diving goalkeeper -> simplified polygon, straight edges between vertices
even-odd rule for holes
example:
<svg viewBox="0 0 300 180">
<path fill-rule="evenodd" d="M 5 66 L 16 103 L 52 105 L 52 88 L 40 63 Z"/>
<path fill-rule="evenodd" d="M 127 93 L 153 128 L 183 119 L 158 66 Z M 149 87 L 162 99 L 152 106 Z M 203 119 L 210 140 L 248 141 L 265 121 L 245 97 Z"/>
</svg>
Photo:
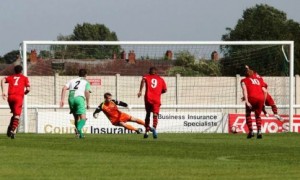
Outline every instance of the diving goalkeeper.
<svg viewBox="0 0 300 180">
<path fill-rule="evenodd" d="M 145 122 L 142 120 L 129 115 L 125 113 L 120 111 L 117 106 L 121 106 L 126 107 L 129 109 L 130 109 L 127 103 L 120 101 L 113 100 L 111 94 L 107 92 L 107 93 L 104 94 L 104 97 L 105 101 L 100 104 L 96 109 L 93 114 L 94 118 L 97 118 L 100 112 L 103 111 L 103 112 L 107 117 L 113 125 L 117 126 L 121 126 L 129 130 L 133 130 L 134 131 L 138 134 L 142 133 L 142 130 L 138 128 L 134 127 L 129 124 L 125 123 L 128 122 L 128 121 L 137 123 L 143 126 L 145 126 Z"/>
</svg>

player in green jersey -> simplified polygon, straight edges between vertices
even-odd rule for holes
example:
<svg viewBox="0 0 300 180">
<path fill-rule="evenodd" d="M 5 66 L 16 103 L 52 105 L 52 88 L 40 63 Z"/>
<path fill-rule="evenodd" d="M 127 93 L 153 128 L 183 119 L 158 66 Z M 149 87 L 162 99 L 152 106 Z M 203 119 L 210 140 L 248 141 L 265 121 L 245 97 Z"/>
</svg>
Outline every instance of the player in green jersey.
<svg viewBox="0 0 300 180">
<path fill-rule="evenodd" d="M 79 72 L 79 77 L 71 80 L 62 88 L 61 96 L 60 107 L 64 107 L 64 102 L 66 91 L 69 90 L 69 94 L 68 101 L 71 115 L 72 114 L 73 114 L 75 121 L 75 133 L 79 135 L 79 138 L 84 138 L 83 134 L 82 129 L 87 119 L 86 116 L 86 110 L 89 109 L 89 100 L 91 91 L 90 84 L 86 79 L 87 73 L 88 72 L 84 69 L 80 69 Z"/>
</svg>

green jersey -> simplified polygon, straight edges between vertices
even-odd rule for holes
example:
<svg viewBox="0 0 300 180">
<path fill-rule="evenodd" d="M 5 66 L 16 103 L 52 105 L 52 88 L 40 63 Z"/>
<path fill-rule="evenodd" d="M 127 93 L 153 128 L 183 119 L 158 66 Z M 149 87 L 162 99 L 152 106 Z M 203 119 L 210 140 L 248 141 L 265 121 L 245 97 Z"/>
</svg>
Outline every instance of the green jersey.
<svg viewBox="0 0 300 180">
<path fill-rule="evenodd" d="M 68 100 L 71 113 L 80 114 L 85 114 L 86 110 L 85 105 L 86 107 L 85 98 L 85 91 L 91 91 L 90 84 L 85 78 L 79 77 L 69 81 L 66 85 L 67 88 L 68 86 L 69 92 L 69 96 Z"/>
</svg>

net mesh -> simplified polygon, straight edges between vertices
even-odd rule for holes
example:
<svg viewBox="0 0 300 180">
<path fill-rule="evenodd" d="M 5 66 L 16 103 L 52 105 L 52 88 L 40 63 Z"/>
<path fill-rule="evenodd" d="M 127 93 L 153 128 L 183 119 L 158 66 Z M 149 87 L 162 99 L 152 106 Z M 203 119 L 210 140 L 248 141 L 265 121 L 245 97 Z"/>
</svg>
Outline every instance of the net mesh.
<svg viewBox="0 0 300 180">
<path fill-rule="evenodd" d="M 211 113 L 220 113 L 220 119 L 223 119 L 224 113 L 244 113 L 242 108 L 212 108 L 211 105 L 220 106 L 244 105 L 241 101 L 242 94 L 239 81 L 243 78 L 243 68 L 246 64 L 263 76 L 269 86 L 268 90 L 278 105 L 288 105 L 289 99 L 288 93 L 289 91 L 288 64 L 281 51 L 282 45 L 241 45 L 237 46 L 223 45 L 181 45 L 137 45 L 124 45 L 27 45 L 28 68 L 27 72 L 31 82 L 31 91 L 28 96 L 27 105 L 31 107 L 28 111 L 29 132 L 38 132 L 38 119 L 48 117 L 47 123 L 53 127 L 48 127 L 47 132 L 54 132 L 55 125 L 51 122 L 60 117 L 54 113 L 62 113 L 67 114 L 69 120 L 72 120 L 72 116 L 68 114 L 68 109 L 62 109 L 50 107 L 59 104 L 61 89 L 70 79 L 77 77 L 78 69 L 85 68 L 88 72 L 88 79 L 92 84 L 91 104 L 95 108 L 103 99 L 104 92 L 110 92 L 115 99 L 121 100 L 136 107 L 131 114 L 144 120 L 143 98 L 136 98 L 139 88 L 142 75 L 146 74 L 151 66 L 158 67 L 158 72 L 165 80 L 169 91 L 162 96 L 162 105 L 167 107 L 161 110 L 162 114 L 161 119 L 168 116 L 176 116 L 187 119 L 188 115 L 196 117 L 198 112 L 202 116 Z M 165 124 L 171 127 L 168 131 L 181 132 L 186 130 L 181 126 L 176 124 Z M 205 132 L 215 132 L 216 129 L 211 130 L 207 128 L 200 131 Z M 280 109 L 281 114 L 288 114 L 288 110 Z M 181 105 L 187 105 L 191 108 L 177 108 Z M 9 75 L 12 71 L 7 71 L 1 75 Z M 225 130 L 225 125 L 217 125 Z M 206 109 L 198 106 L 208 105 Z M 36 106 L 45 106 L 42 108 L 33 108 Z M 159 123 L 163 124 L 163 119 Z M 43 111 L 46 115 L 42 115 Z"/>
</svg>

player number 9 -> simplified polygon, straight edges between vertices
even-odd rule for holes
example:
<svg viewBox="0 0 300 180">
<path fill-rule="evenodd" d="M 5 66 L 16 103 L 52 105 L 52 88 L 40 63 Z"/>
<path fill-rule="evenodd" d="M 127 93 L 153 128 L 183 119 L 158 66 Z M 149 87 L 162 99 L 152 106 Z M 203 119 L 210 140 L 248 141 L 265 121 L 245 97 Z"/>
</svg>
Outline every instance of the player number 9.
<svg viewBox="0 0 300 180">
<path fill-rule="evenodd" d="M 152 88 L 156 88 L 157 84 L 157 79 L 151 79 L 151 86 Z"/>
</svg>

